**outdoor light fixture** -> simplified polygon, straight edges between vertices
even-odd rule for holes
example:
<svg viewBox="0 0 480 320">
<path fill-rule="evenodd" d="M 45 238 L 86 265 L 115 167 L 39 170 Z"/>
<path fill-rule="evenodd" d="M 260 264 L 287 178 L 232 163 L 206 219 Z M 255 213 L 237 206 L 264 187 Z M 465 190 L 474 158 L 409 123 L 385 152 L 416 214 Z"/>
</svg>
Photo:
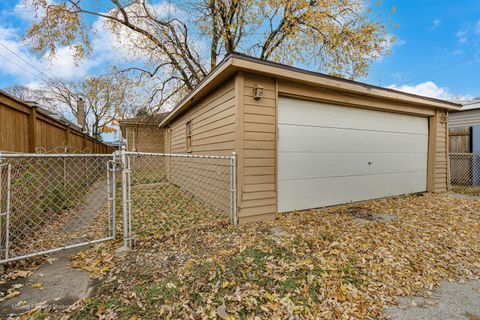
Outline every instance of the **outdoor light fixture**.
<svg viewBox="0 0 480 320">
<path fill-rule="evenodd" d="M 440 118 L 440 122 L 443 124 L 447 123 L 448 119 L 448 116 L 445 115 L 441 115 Z"/>
<path fill-rule="evenodd" d="M 254 99 L 257 100 L 261 99 L 263 96 L 263 89 L 265 89 L 261 86 L 257 84 L 256 86 L 255 84 L 254 91 Z"/>
</svg>

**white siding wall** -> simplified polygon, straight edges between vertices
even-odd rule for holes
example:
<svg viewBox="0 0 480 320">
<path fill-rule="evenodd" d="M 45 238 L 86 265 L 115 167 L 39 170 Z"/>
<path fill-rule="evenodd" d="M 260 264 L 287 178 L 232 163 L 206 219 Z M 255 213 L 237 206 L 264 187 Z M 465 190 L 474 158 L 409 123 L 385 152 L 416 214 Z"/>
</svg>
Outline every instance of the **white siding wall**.
<svg viewBox="0 0 480 320">
<path fill-rule="evenodd" d="M 474 110 L 467 110 L 459 112 L 449 113 L 449 121 L 448 128 L 469 127 L 479 125 L 480 125 L 480 109 L 476 109 Z"/>
</svg>

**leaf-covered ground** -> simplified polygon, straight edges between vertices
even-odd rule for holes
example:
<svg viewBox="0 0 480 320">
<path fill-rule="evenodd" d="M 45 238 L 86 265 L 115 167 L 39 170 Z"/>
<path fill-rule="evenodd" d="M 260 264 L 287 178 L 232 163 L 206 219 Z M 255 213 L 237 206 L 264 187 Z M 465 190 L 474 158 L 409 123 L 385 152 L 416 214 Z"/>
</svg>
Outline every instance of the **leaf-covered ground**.
<svg viewBox="0 0 480 320">
<path fill-rule="evenodd" d="M 104 244 L 81 254 L 72 262 L 93 272 L 93 276 L 103 277 L 103 284 L 95 297 L 79 303 L 62 314 L 43 312 L 36 314 L 40 317 L 64 317 L 74 319 L 214 319 L 382 319 L 383 306 L 394 302 L 398 296 L 428 294 L 441 280 L 478 279 L 480 267 L 480 201 L 451 198 L 445 195 L 424 194 L 380 200 L 326 209 L 287 214 L 272 222 L 251 224 L 236 227 L 215 225 L 199 227 L 167 236 L 156 235 L 139 239 L 135 250 L 123 258 L 112 256 L 116 244 Z M 394 215 L 394 219 L 374 219 L 387 214 Z"/>
</svg>

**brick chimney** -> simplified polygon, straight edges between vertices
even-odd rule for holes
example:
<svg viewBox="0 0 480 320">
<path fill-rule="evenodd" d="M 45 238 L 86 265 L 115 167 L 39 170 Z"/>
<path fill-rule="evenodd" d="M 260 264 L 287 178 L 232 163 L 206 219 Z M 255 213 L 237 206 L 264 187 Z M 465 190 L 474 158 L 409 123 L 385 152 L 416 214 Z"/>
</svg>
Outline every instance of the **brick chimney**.
<svg viewBox="0 0 480 320">
<path fill-rule="evenodd" d="M 83 130 L 84 132 L 86 123 L 85 118 L 85 112 L 84 101 L 82 97 L 78 97 L 77 102 L 77 121 L 78 125 L 82 128 L 82 132 Z"/>
</svg>

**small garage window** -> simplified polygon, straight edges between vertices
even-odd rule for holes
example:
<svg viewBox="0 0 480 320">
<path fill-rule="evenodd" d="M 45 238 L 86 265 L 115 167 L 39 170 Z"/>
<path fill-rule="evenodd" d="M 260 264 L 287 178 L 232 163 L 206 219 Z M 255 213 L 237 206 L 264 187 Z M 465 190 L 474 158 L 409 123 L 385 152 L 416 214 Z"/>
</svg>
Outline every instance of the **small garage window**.
<svg viewBox="0 0 480 320">
<path fill-rule="evenodd" d="M 192 124 L 190 120 L 186 125 L 186 140 L 187 152 L 191 152 L 192 150 Z"/>
</svg>

